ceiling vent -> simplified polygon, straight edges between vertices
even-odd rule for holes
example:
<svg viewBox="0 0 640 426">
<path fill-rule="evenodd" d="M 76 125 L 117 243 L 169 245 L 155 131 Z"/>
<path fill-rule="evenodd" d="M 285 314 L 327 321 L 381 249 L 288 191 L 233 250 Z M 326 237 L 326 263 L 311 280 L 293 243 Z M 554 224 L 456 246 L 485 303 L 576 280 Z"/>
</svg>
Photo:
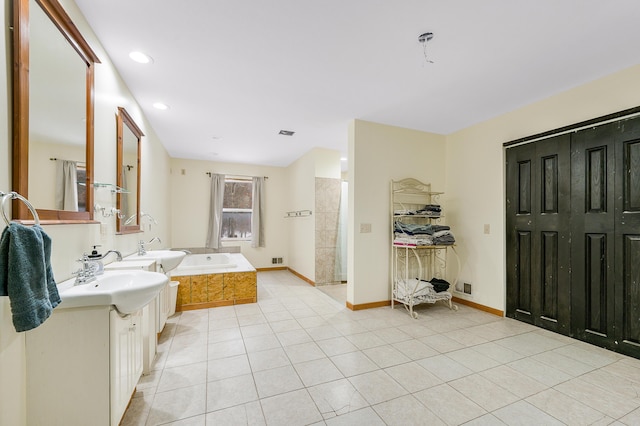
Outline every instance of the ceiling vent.
<svg viewBox="0 0 640 426">
<path fill-rule="evenodd" d="M 294 131 L 286 130 L 280 130 L 279 133 L 279 135 L 290 136 L 294 135 L 295 132 Z"/>
</svg>

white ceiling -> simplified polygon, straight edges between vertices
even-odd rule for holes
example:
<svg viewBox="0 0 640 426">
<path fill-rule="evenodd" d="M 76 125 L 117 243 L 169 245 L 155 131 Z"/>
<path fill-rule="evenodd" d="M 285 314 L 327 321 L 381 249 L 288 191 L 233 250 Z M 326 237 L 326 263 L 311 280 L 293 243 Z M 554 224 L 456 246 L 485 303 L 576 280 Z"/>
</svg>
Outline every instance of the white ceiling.
<svg viewBox="0 0 640 426">
<path fill-rule="evenodd" d="M 640 62 L 640 0 L 328 0 L 320 1 L 298 0 L 179 0 L 75 0 L 172 157 L 279 166 L 287 166 L 315 146 L 347 152 L 347 122 L 355 118 L 443 134 L 447 134 Z M 131 50 L 140 50 L 155 58 L 152 65 L 136 64 L 127 57 Z M 427 44 L 428 64 L 417 36 L 430 30 L 436 36 Z M 156 100 L 171 105 L 167 112 L 151 108 Z M 293 137 L 278 136 L 280 129 L 296 131 Z"/>
</svg>

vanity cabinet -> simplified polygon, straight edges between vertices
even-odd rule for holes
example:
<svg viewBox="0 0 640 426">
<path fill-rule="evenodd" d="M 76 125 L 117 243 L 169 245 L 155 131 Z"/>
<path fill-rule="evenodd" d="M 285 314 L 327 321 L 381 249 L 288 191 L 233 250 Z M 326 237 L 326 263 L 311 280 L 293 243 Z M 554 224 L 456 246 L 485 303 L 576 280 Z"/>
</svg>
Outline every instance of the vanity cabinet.
<svg viewBox="0 0 640 426">
<path fill-rule="evenodd" d="M 110 335 L 111 403 L 111 415 L 112 423 L 117 425 L 124 414 L 130 399 L 143 370 L 143 354 L 142 315 L 141 311 L 122 317 L 115 309 L 110 311 Z"/>
<path fill-rule="evenodd" d="M 28 425 L 51 424 L 78 425 L 82 424 L 101 425 L 119 425 L 142 371 L 142 310 L 123 317 L 109 305 L 83 308 L 56 309 L 50 318 L 41 326 L 26 333 L 27 421 Z"/>
<path fill-rule="evenodd" d="M 163 294 L 168 294 L 168 284 L 154 300 L 142 309 L 142 327 L 141 327 L 143 339 L 142 357 L 143 363 L 143 374 L 146 375 L 150 374 L 157 353 L 158 321 L 158 312 L 160 309 L 161 299 Z M 105 266 L 105 270 L 131 270 L 156 271 L 156 262 L 153 260 L 141 260 L 137 261 L 113 262 Z M 169 307 L 168 299 L 166 303 Z M 169 311 L 167 309 L 167 317 Z"/>
</svg>

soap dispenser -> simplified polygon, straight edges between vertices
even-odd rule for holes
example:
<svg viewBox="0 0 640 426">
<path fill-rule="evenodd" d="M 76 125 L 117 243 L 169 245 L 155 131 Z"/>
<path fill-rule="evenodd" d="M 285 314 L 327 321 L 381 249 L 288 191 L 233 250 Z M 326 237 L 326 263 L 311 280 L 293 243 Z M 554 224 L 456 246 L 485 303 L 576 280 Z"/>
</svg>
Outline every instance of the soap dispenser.
<svg viewBox="0 0 640 426">
<path fill-rule="evenodd" d="M 88 256 L 90 267 L 94 272 L 95 275 L 99 275 L 104 273 L 104 263 L 100 260 L 104 257 L 96 250 L 99 245 L 94 245 L 91 254 Z"/>
</svg>

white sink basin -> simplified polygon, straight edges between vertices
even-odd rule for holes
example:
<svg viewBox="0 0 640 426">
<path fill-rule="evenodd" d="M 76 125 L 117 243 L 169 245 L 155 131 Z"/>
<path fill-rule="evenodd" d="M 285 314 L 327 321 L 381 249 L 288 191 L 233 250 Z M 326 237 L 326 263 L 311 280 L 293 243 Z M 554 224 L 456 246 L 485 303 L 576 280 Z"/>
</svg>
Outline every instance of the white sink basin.
<svg viewBox="0 0 640 426">
<path fill-rule="evenodd" d="M 62 302 L 58 308 L 69 308 L 91 306 L 103 306 L 114 305 L 118 311 L 124 314 L 130 314 L 142 308 L 156 297 L 169 280 L 167 276 L 161 273 L 135 270 L 126 270 L 122 271 L 107 271 L 103 274 L 97 276 L 95 281 L 74 286 L 75 278 L 59 284 L 59 290 Z"/>
<path fill-rule="evenodd" d="M 139 255 L 135 253 L 124 258 L 123 261 L 148 260 L 155 260 L 158 265 L 161 265 L 164 272 L 168 272 L 176 268 L 182 261 L 186 254 L 184 251 L 161 250 L 147 250 L 146 255 Z"/>
</svg>

